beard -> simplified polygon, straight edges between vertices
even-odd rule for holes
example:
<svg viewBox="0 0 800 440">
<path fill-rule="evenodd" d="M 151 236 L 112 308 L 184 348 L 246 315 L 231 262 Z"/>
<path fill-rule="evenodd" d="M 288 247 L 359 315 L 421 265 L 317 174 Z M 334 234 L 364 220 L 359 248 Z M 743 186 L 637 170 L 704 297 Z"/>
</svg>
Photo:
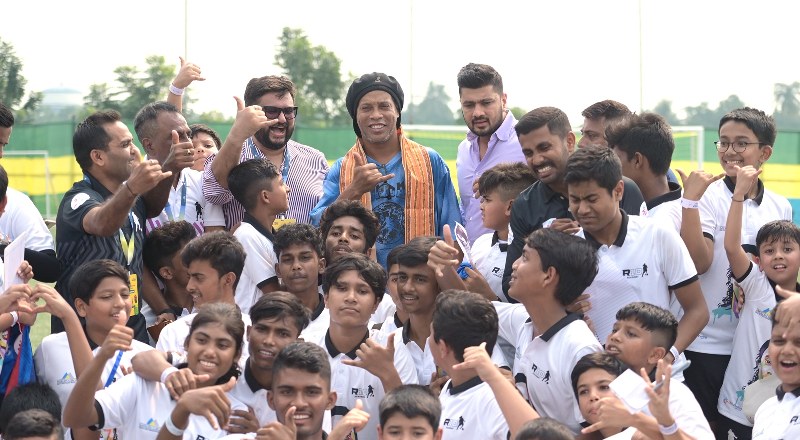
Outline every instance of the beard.
<svg viewBox="0 0 800 440">
<path fill-rule="evenodd" d="M 293 126 L 291 126 L 288 124 L 284 124 L 285 134 L 282 141 L 273 141 L 270 137 L 270 127 L 259 129 L 254 135 L 254 137 L 261 145 L 270 150 L 279 150 L 285 147 L 288 141 L 291 137 L 293 133 Z"/>
</svg>

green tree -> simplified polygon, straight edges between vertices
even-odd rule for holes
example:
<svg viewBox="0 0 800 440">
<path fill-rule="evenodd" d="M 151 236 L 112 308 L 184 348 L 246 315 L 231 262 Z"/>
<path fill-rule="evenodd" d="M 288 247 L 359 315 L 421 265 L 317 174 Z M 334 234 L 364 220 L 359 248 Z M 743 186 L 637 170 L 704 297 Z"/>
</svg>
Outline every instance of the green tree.
<svg viewBox="0 0 800 440">
<path fill-rule="evenodd" d="M 138 66 L 127 65 L 117 67 L 114 71 L 116 78 L 116 85 L 110 86 L 105 83 L 91 85 L 89 94 L 84 97 L 85 111 L 87 113 L 103 109 L 113 109 L 119 111 L 125 119 L 132 119 L 141 108 L 146 104 L 166 98 L 170 81 L 174 78 L 176 71 L 174 66 L 167 65 L 164 56 L 150 55 L 145 60 L 146 67 L 141 71 Z M 184 115 L 191 100 L 184 94 Z"/>
<path fill-rule="evenodd" d="M 672 102 L 668 100 L 660 100 L 653 109 L 652 112 L 657 114 L 665 118 L 670 125 L 679 125 L 681 122 L 677 115 L 673 112 L 672 107 Z"/>
<path fill-rule="evenodd" d="M 720 102 L 717 108 L 717 112 L 718 120 L 722 118 L 724 115 L 732 110 L 741 108 L 745 107 L 745 104 L 737 95 L 733 94 L 728 97 Z"/>
<path fill-rule="evenodd" d="M 16 116 L 19 120 L 24 120 L 31 116 L 42 100 L 42 94 L 38 92 L 31 92 L 24 104 L 20 108 L 20 105 L 25 97 L 25 89 L 27 82 L 26 78 L 22 74 L 23 64 L 15 52 L 13 47 L 10 43 L 0 39 L 0 102 L 13 109 L 17 109 Z"/>
<path fill-rule="evenodd" d="M 445 125 L 449 125 L 453 123 L 453 113 L 449 106 L 450 99 L 445 90 L 444 86 L 430 81 L 425 98 L 418 104 L 411 104 L 405 113 L 409 114 L 409 123 L 418 124 Z"/>
<path fill-rule="evenodd" d="M 527 113 L 527 111 L 520 107 L 512 107 L 508 110 L 513 114 L 514 118 L 518 120 Z"/>
<path fill-rule="evenodd" d="M 796 128 L 800 126 L 800 82 L 796 81 L 790 84 L 778 83 L 774 84 L 774 96 L 776 104 L 774 115 L 777 125 L 783 128 Z"/>
<path fill-rule="evenodd" d="M 702 102 L 701 105 L 685 107 L 686 117 L 683 122 L 686 125 L 696 125 L 706 127 L 716 127 L 719 121 L 719 118 L 715 110 L 710 109 L 707 102 Z"/>
<path fill-rule="evenodd" d="M 279 38 L 279 45 L 275 57 L 275 63 L 294 83 L 297 89 L 295 99 L 296 105 L 300 107 L 299 114 L 304 123 L 317 126 L 330 126 L 336 121 L 342 121 L 341 114 L 346 113 L 344 103 L 345 90 L 340 71 L 341 61 L 334 53 L 323 46 L 312 44 L 303 30 L 294 28 L 285 27 Z"/>
</svg>

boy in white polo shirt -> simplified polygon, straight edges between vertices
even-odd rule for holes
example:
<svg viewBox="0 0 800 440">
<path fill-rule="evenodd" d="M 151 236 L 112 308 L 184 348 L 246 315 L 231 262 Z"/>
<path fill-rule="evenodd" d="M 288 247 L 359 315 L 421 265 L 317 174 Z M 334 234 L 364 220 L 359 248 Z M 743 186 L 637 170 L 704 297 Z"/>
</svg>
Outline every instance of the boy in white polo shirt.
<svg viewBox="0 0 800 440">
<path fill-rule="evenodd" d="M 684 184 L 681 235 L 697 268 L 707 308 L 712 318 L 687 350 L 687 356 L 693 363 L 685 372 L 686 385 L 695 393 L 712 425 L 717 423 L 720 417 L 717 407 L 722 380 L 733 348 L 733 337 L 738 321 L 734 292 L 735 286 L 723 246 L 726 222 L 736 181 L 736 167 L 751 166 L 759 170 L 771 156 L 777 131 L 774 119 L 762 111 L 751 108 L 740 108 L 727 113 L 720 121 L 718 132 L 717 154 L 724 173 L 716 176 L 700 171 L 694 171 L 688 176 L 681 172 Z M 741 229 L 741 243 L 755 256 L 755 236 L 760 227 L 774 219 L 792 220 L 791 206 L 785 198 L 766 189 L 762 181 L 758 180 L 749 190 L 743 204 L 744 214 Z"/>
<path fill-rule="evenodd" d="M 798 289 L 797 279 L 800 268 L 800 229 L 790 221 L 782 220 L 771 221 L 760 228 L 756 236 L 757 254 L 753 263 L 741 245 L 741 227 L 745 196 L 761 171 L 749 166 L 739 168 L 726 226 L 724 244 L 732 275 L 746 293 L 746 298 L 734 336 L 733 348 L 720 393 L 717 408 L 721 416 L 720 425 L 722 432 L 732 431 L 738 440 L 750 439 L 752 432 L 752 427 L 743 411 L 745 387 L 758 380 L 763 345 L 769 341 L 771 330 L 771 311 L 775 308 L 777 295 L 773 285 L 789 290 Z"/>
<path fill-rule="evenodd" d="M 800 438 L 800 391 L 800 326 L 790 323 L 797 318 L 789 313 L 778 313 L 785 303 L 778 303 L 773 314 L 771 337 L 769 348 L 769 355 L 775 373 L 782 383 L 776 390 L 776 396 L 769 399 L 756 411 L 752 439 L 757 440 L 771 440 Z"/>
<path fill-rule="evenodd" d="M 708 320 L 708 311 L 705 305 L 696 272 L 685 246 L 674 228 L 648 218 L 628 215 L 617 207 L 623 191 L 621 164 L 616 154 L 606 147 L 590 147 L 579 149 L 568 159 L 565 178 L 568 187 L 570 210 L 582 228 L 580 234 L 599 251 L 599 273 L 587 290 L 591 307 L 588 314 L 594 324 L 599 339 L 604 340 L 610 332 L 615 311 L 631 301 L 643 301 L 669 309 L 673 293 L 685 312 L 679 322 L 678 339 L 667 355 L 667 362 L 672 363 L 699 333 Z"/>
<path fill-rule="evenodd" d="M 595 249 L 585 240 L 547 227 L 533 232 L 526 240 L 522 255 L 512 266 L 509 294 L 522 305 L 495 302 L 499 319 L 499 335 L 515 345 L 516 349 L 513 371 L 517 386 L 523 395 L 534 407 L 541 416 L 554 418 L 564 423 L 576 434 L 580 431 L 581 416 L 574 400 L 564 398 L 571 395 L 570 372 L 577 361 L 586 354 L 601 351 L 602 347 L 579 315 L 567 313 L 566 306 L 575 300 L 591 283 L 597 272 L 597 255 Z"/>
<path fill-rule="evenodd" d="M 464 361 L 464 348 L 485 344 L 485 351 L 492 353 L 496 343 L 498 329 L 497 314 L 491 303 L 479 294 L 466 291 L 449 290 L 441 293 L 437 298 L 432 323 L 432 332 L 430 338 L 431 352 L 438 366 L 448 372 L 451 379 L 444 385 L 439 396 L 442 406 L 442 421 L 440 426 L 443 430 L 443 439 L 507 440 L 509 433 L 509 427 L 489 385 L 482 381 L 475 369 L 453 369 L 454 366 Z"/>
<path fill-rule="evenodd" d="M 279 286 L 275 268 L 277 261 L 273 248 L 274 236 L 273 224 L 278 215 L 288 210 L 288 196 L 289 190 L 275 166 L 265 158 L 247 160 L 233 167 L 228 176 L 228 186 L 235 199 L 244 207 L 245 211 L 242 222 L 233 234 L 242 243 L 246 256 L 244 269 L 236 290 L 236 303 L 244 314 L 248 313 L 251 306 L 262 294 L 277 290 Z"/>
<path fill-rule="evenodd" d="M 371 333 L 368 325 L 370 316 L 378 305 L 385 291 L 386 275 L 380 265 L 363 255 L 351 254 L 341 257 L 326 268 L 323 285 L 326 305 L 330 312 L 330 329 L 311 341 L 324 348 L 329 353 L 333 380 L 330 388 L 337 393 L 336 406 L 331 410 L 333 427 L 356 405 L 357 400 L 363 401 L 363 410 L 370 414 L 370 421 L 358 435 L 359 439 L 373 440 L 377 438 L 378 412 L 379 402 L 386 392 L 405 383 L 417 383 L 417 374 L 405 345 L 395 340 L 396 334 L 391 334 L 385 339 L 372 339 L 377 336 Z"/>
</svg>

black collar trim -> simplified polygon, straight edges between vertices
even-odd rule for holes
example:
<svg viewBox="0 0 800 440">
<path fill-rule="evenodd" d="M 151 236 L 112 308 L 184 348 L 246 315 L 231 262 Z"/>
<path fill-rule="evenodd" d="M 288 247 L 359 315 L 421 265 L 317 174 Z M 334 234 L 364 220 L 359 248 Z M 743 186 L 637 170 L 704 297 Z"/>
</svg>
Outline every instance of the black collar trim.
<svg viewBox="0 0 800 440">
<path fill-rule="evenodd" d="M 506 241 L 500 241 L 499 236 L 497 231 L 496 230 L 493 234 L 491 244 L 492 248 L 494 245 L 499 243 L 499 250 L 502 252 L 507 252 L 508 246 L 508 242 Z"/>
<path fill-rule="evenodd" d="M 342 354 L 335 346 L 333 342 L 330 337 L 330 330 L 327 330 L 325 338 L 325 346 L 331 358 L 334 358 L 341 354 Z M 353 360 L 357 359 L 356 350 L 369 338 L 369 330 L 364 335 L 363 339 L 349 352 L 343 354 Z"/>
<path fill-rule="evenodd" d="M 91 188 L 98 192 L 104 199 L 106 199 L 113 194 L 110 190 L 103 185 L 93 176 L 90 173 L 86 172 L 84 174 L 84 180 L 89 184 Z"/>
<path fill-rule="evenodd" d="M 262 389 L 266 389 L 260 385 L 253 374 L 249 357 L 245 365 L 244 372 L 244 377 L 247 384 L 251 391 L 255 393 Z"/>
<path fill-rule="evenodd" d="M 408 344 L 411 340 L 410 335 L 410 329 L 411 327 L 410 322 L 410 318 L 401 326 L 402 330 L 402 335 L 404 344 Z"/>
<path fill-rule="evenodd" d="M 551 327 L 541 335 L 541 339 L 547 343 L 553 337 L 561 330 L 574 321 L 583 319 L 579 314 L 572 313 L 568 313 L 568 314 Z"/>
<path fill-rule="evenodd" d="M 325 308 L 325 303 L 324 298 L 322 294 L 318 294 L 319 296 L 319 302 L 317 306 L 312 312 L 311 322 L 315 320 L 321 315 Z"/>
<path fill-rule="evenodd" d="M 756 197 L 752 199 L 759 205 L 762 203 L 764 195 L 765 189 L 763 182 L 759 178 L 757 181 L 757 189 L 758 189 Z M 723 180 L 728 190 L 733 194 L 735 187 L 735 183 L 730 177 L 726 175 Z"/>
<path fill-rule="evenodd" d="M 776 389 L 776 394 L 778 401 L 782 401 L 784 397 L 787 393 L 782 389 L 782 385 L 778 385 Z M 800 397 L 800 388 L 796 388 L 789 393 L 792 394 L 796 397 Z"/>
<path fill-rule="evenodd" d="M 395 311 L 394 316 L 394 323 L 397 328 L 401 328 L 405 325 L 404 324 L 400 319 L 397 313 Z"/>
<path fill-rule="evenodd" d="M 254 228 L 271 242 L 274 242 L 274 238 L 273 234 L 271 230 L 267 230 L 260 222 L 251 215 L 245 211 L 242 222 L 248 223 L 254 227 Z"/>
<path fill-rule="evenodd" d="M 613 246 L 622 247 L 624 243 L 625 239 L 627 235 L 627 228 L 629 220 L 628 215 L 623 209 L 619 209 L 622 215 L 622 220 L 618 234 L 615 240 L 612 244 Z M 603 245 L 594 238 L 591 234 L 584 230 L 584 235 L 586 239 L 598 249 Z"/>
<path fill-rule="evenodd" d="M 477 386 L 483 383 L 479 376 L 476 376 L 457 386 L 453 386 L 452 380 L 448 386 L 448 390 L 452 396 L 461 393 Z"/>
<path fill-rule="evenodd" d="M 674 182 L 668 182 L 669 192 L 666 193 L 651 200 L 646 202 L 647 209 L 651 210 L 656 207 L 663 203 L 680 199 L 682 196 L 682 189 L 678 183 Z"/>
</svg>

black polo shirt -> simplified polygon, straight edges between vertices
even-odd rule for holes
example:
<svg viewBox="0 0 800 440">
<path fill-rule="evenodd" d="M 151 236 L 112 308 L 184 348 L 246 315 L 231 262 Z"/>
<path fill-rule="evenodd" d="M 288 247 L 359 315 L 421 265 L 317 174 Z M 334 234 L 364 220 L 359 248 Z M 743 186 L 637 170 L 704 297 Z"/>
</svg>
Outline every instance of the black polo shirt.
<svg viewBox="0 0 800 440">
<path fill-rule="evenodd" d="M 121 228 L 126 240 L 133 238 L 134 251 L 132 261 L 128 262 L 117 231 L 110 236 L 89 235 L 83 228 L 83 219 L 90 210 L 100 205 L 114 195 L 92 176 L 85 174 L 83 180 L 74 183 L 73 187 L 65 193 L 59 207 L 56 222 L 56 241 L 57 257 L 63 270 L 56 284 L 55 288 L 68 303 L 74 306 L 69 287 L 73 272 L 84 263 L 100 259 L 110 259 L 119 263 L 130 272 L 136 274 L 141 287 L 142 265 L 142 247 L 144 235 L 144 223 L 146 219 L 146 205 L 142 197 L 137 198 L 128 217 Z M 138 319 L 142 321 L 141 326 L 144 331 L 144 318 L 139 314 L 130 318 L 128 326 L 137 330 L 137 339 L 142 340 L 138 334 Z M 51 332 L 55 333 L 63 330 L 63 326 L 59 318 L 53 317 Z M 143 342 L 147 343 L 147 336 L 145 331 Z"/>
<path fill-rule="evenodd" d="M 526 238 L 534 231 L 541 228 L 549 219 L 572 218 L 569 208 L 569 201 L 566 197 L 554 191 L 547 185 L 538 181 L 518 195 L 512 206 L 510 222 L 513 239 L 508 247 L 504 274 L 502 283 L 503 291 L 511 302 L 518 302 L 508 296 L 508 285 L 512 271 L 512 265 L 522 254 Z M 630 179 L 623 177 L 624 187 L 623 197 L 620 202 L 620 207 L 631 215 L 637 215 L 644 200 L 638 186 Z"/>
</svg>

